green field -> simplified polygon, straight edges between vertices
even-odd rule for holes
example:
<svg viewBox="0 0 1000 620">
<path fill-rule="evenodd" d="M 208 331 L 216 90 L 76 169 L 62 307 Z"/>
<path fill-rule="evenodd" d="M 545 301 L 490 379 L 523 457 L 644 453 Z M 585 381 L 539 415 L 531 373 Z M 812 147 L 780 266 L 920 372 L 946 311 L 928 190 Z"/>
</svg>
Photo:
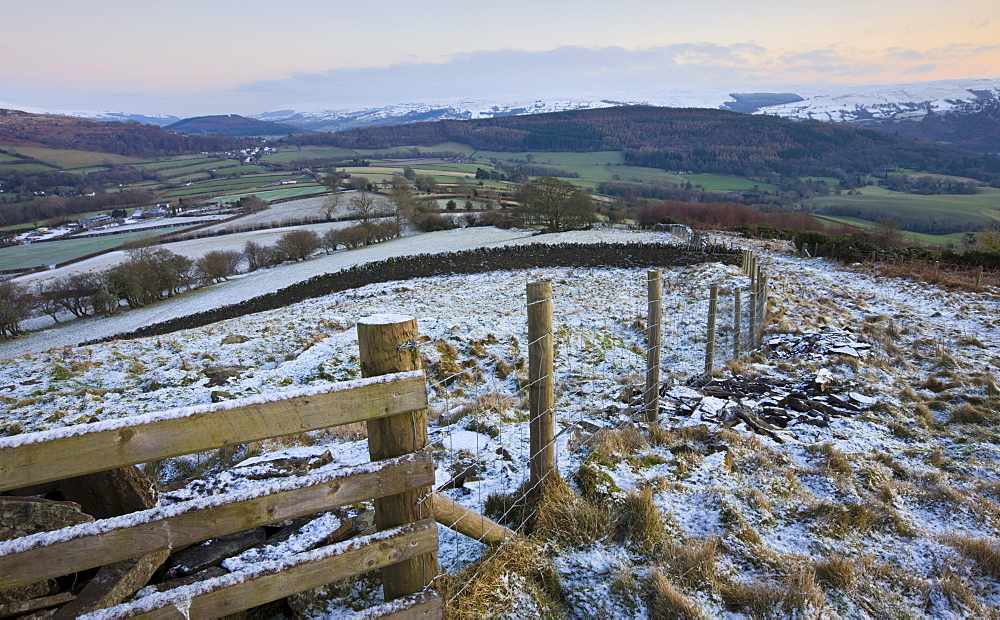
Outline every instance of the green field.
<svg viewBox="0 0 1000 620">
<path fill-rule="evenodd" d="M 145 161 L 139 158 L 107 153 L 37 147 L 11 147 L 5 147 L 5 150 L 16 153 L 48 163 L 60 168 L 78 168 L 92 166 L 99 166 L 107 164 L 132 164 Z"/>
<path fill-rule="evenodd" d="M 405 146 L 393 147 L 382 149 L 356 149 L 355 152 L 359 155 L 375 157 L 390 154 L 406 152 L 414 152 L 415 149 L 414 157 L 418 157 L 428 153 L 449 152 L 460 153 L 467 156 L 474 153 L 475 149 L 467 145 L 453 142 L 448 142 L 430 146 Z"/>
<path fill-rule="evenodd" d="M 27 268 L 42 265 L 51 265 L 96 252 L 116 247 L 128 242 L 164 234 L 173 229 L 159 229 L 153 230 L 90 238 L 71 239 L 5 248 L 0 249 L 0 270 Z"/>
<path fill-rule="evenodd" d="M 213 199 L 209 202 L 220 203 L 234 202 L 244 196 L 256 196 L 262 199 L 270 201 L 289 198 L 302 197 L 330 192 L 329 188 L 318 184 L 311 185 L 300 185 L 286 189 L 266 190 L 220 196 Z"/>
<path fill-rule="evenodd" d="M 243 189 L 258 188 L 264 185 L 277 182 L 289 176 L 284 174 L 267 174 L 263 175 L 254 175 L 231 179 L 212 180 L 170 190 L 164 193 L 160 198 L 164 199 L 219 194 L 235 193 Z"/>
<path fill-rule="evenodd" d="M 905 231 L 901 231 L 902 236 L 908 240 L 923 244 L 943 247 L 960 244 L 965 234 L 960 232 L 946 235 L 932 235 Z M 839 217 L 814 214 L 814 217 L 822 222 L 830 228 L 837 228 L 841 225 L 845 225 L 866 230 L 880 229 L 880 225 L 870 221 L 849 217 Z"/>
<path fill-rule="evenodd" d="M 186 166 L 166 169 L 158 171 L 163 178 L 170 178 L 187 175 L 195 172 L 206 171 L 214 169 L 219 169 L 234 168 L 240 166 L 239 162 L 230 159 L 224 160 L 213 160 Z M 232 172 L 228 170 L 224 173 L 228 174 Z M 259 168 L 252 167 L 259 171 Z"/>
<path fill-rule="evenodd" d="M 4 164 L 0 163 L 0 174 L 4 174 L 12 172 L 35 172 L 57 170 L 54 167 L 41 164 L 32 163 L 12 164 Z"/>
<path fill-rule="evenodd" d="M 474 176 L 478 168 L 492 168 L 491 166 L 480 164 L 468 164 L 440 162 L 432 164 L 417 164 L 409 166 L 415 171 L 423 171 L 421 170 L 448 172 L 465 173 L 470 174 Z"/>
<path fill-rule="evenodd" d="M 211 179 L 210 173 L 206 172 L 198 172 L 196 173 L 190 174 L 178 177 L 174 177 L 170 178 L 170 184 L 193 182 Z"/>
<path fill-rule="evenodd" d="M 303 147 L 299 150 L 290 150 L 296 148 L 282 146 L 279 152 L 266 155 L 260 158 L 261 161 L 281 163 L 288 163 L 296 160 L 305 159 L 335 159 L 354 158 L 359 156 L 353 151 L 347 149 L 316 147 Z"/>
<path fill-rule="evenodd" d="M 22 160 L 19 157 L 5 153 L 0 153 L 0 162 L 12 162 L 12 161 L 16 162 Z"/>
<path fill-rule="evenodd" d="M 866 186 L 860 190 L 862 195 L 837 195 L 814 198 L 813 202 L 818 209 L 828 206 L 843 205 L 876 209 L 903 220 L 909 215 L 928 215 L 945 219 L 966 219 L 972 224 L 978 225 L 1000 220 L 1000 189 L 980 188 L 976 195 L 919 195 L 894 192 L 875 186 Z"/>
<path fill-rule="evenodd" d="M 196 162 L 219 161 L 208 156 L 207 155 L 186 155 L 173 157 L 159 161 L 148 162 L 136 164 L 135 167 L 145 171 L 160 171 L 183 167 L 191 165 Z"/>
</svg>

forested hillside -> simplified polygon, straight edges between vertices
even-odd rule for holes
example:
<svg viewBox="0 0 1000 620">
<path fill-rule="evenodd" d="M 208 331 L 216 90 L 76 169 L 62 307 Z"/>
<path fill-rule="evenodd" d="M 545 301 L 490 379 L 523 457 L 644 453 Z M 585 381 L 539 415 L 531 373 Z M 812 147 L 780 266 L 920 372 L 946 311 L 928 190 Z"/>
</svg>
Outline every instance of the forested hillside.
<svg viewBox="0 0 1000 620">
<path fill-rule="evenodd" d="M 264 121 L 232 114 L 233 115 L 217 115 L 188 118 L 166 126 L 165 130 L 196 136 L 206 136 L 217 134 L 235 137 L 279 136 L 306 133 L 312 133 L 308 130 L 288 124 Z"/>
<path fill-rule="evenodd" d="M 128 122 L 107 122 L 66 116 L 34 114 L 13 110 L 0 110 L 0 145 L 31 146 L 40 146 L 145 157 L 156 157 L 206 151 L 223 151 L 238 148 L 249 142 L 223 136 L 204 137 L 179 135 L 154 126 Z"/>
<path fill-rule="evenodd" d="M 770 116 L 748 115 L 718 110 L 629 106 L 621 107 L 463 121 L 446 121 L 359 129 L 343 132 L 292 136 L 288 140 L 290 144 L 369 149 L 408 146 L 427 146 L 448 142 L 462 143 L 481 150 L 511 152 L 534 151 L 623 151 L 627 164 L 657 168 L 760 177 L 772 172 L 796 176 L 829 174 L 833 169 L 863 175 L 888 165 L 965 176 L 1000 184 L 1000 160 L 902 136 L 813 121 L 794 121 Z"/>
</svg>

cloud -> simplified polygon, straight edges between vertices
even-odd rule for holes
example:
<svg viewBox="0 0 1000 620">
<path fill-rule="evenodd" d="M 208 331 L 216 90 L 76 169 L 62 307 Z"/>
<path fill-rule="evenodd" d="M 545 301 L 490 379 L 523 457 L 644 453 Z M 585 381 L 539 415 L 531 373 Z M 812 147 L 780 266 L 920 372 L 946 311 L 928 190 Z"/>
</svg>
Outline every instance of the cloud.
<svg viewBox="0 0 1000 620">
<path fill-rule="evenodd" d="M 565 46 L 545 51 L 503 50 L 470 52 L 452 55 L 440 63 L 401 63 L 387 66 L 342 68 L 316 73 L 297 73 L 285 79 L 259 81 L 240 86 L 236 91 L 246 96 L 265 97 L 275 102 L 279 96 L 287 102 L 321 102 L 332 107 L 340 105 L 361 105 L 419 99 L 428 100 L 569 92 L 573 93 L 704 86 L 708 84 L 737 83 L 768 54 L 766 49 L 751 42 L 725 46 L 709 43 L 688 43 L 631 50 L 620 47 L 591 48 L 576 46 Z"/>
<path fill-rule="evenodd" d="M 335 68 L 325 71 L 292 73 L 283 78 L 254 81 L 239 86 L 195 93 L 122 93 L 115 95 L 80 88 L 69 93 L 61 84 L 52 85 L 51 92 L 33 89 L 34 96 L 19 97 L 15 87 L 0 92 L 4 99 L 46 108 L 45 99 L 59 101 L 58 108 L 109 109 L 189 115 L 231 113 L 250 114 L 283 109 L 309 110 L 381 106 L 403 103 L 493 99 L 511 101 L 541 97 L 634 97 L 654 91 L 704 90 L 734 92 L 792 88 L 815 82 L 855 83 L 896 83 L 915 73 L 928 80 L 973 77 L 994 77 L 1000 62 L 1000 45 L 977 46 L 963 43 L 932 49 L 894 47 L 871 49 L 834 45 L 815 49 L 779 50 L 767 48 L 752 41 L 726 45 L 704 42 L 685 43 L 638 48 L 566 46 L 537 51 L 513 49 L 485 50 L 454 54 L 436 62 L 407 61 L 381 66 Z"/>
</svg>

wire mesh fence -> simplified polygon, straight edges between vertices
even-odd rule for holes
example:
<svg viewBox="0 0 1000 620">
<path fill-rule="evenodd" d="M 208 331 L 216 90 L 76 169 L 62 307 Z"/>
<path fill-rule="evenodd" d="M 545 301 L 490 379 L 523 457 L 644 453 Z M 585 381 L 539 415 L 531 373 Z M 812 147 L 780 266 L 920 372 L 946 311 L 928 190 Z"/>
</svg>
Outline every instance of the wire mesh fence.
<svg viewBox="0 0 1000 620">
<path fill-rule="evenodd" d="M 430 449 L 440 452 L 437 490 L 480 514 L 484 532 L 504 525 L 524 535 L 531 530 L 538 514 L 536 499 L 548 482 L 574 471 L 596 444 L 612 432 L 643 427 L 662 389 L 704 378 L 724 366 L 727 360 L 757 346 L 758 334 L 766 313 L 764 283 L 725 265 L 708 265 L 696 269 L 670 268 L 647 274 L 637 270 L 623 271 L 620 279 L 594 287 L 590 269 L 527 273 L 527 283 L 541 279 L 551 280 L 551 296 L 534 301 L 506 299 L 483 300 L 483 305 L 493 305 L 498 316 L 523 315 L 523 329 L 502 339 L 478 329 L 464 330 L 458 317 L 445 329 L 436 329 L 419 344 L 428 372 L 431 400 Z M 514 539 L 487 548 L 447 531 L 441 531 L 441 575 L 453 574 L 478 558 L 480 569 Z M 550 331 L 529 337 L 528 317 L 534 304 L 549 303 L 555 308 Z M 528 350 L 544 340 L 552 342 L 553 369 L 540 374 L 531 372 Z M 546 381 L 553 383 L 553 402 L 536 411 L 531 406 Z M 451 590 L 450 602 L 455 603 L 477 579 L 476 568 Z M 537 467 L 533 460 L 546 449 L 553 453 L 554 468 Z M 552 417 L 551 435 L 537 438 L 543 415 Z M 658 358 L 658 381 L 650 381 L 648 361 Z M 661 306 L 659 322 L 652 322 L 654 301 Z M 718 291 L 714 304 L 709 295 L 712 289 Z M 649 335 L 659 327 L 659 341 Z"/>
</svg>

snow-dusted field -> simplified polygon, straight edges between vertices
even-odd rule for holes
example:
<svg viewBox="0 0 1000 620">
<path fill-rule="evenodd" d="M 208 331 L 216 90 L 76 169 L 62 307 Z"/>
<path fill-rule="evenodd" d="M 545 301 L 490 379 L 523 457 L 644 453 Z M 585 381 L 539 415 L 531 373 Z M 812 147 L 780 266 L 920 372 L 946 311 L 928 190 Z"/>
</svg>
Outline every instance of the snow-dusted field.
<svg viewBox="0 0 1000 620">
<path fill-rule="evenodd" d="M 727 366 L 722 376 L 768 383 L 825 381 L 857 395 L 864 411 L 814 424 L 796 421 L 768 436 L 754 433 L 725 412 L 765 407 L 748 395 L 737 404 L 676 385 L 670 393 L 700 404 L 695 415 L 679 414 L 668 397 L 661 432 L 634 431 L 628 390 L 641 382 L 644 365 L 645 269 L 543 269 L 376 284 L 165 336 L 79 347 L 73 343 L 259 294 L 328 270 L 388 256 L 505 243 L 632 240 L 664 237 L 606 230 L 530 238 L 524 232 L 474 229 L 416 236 L 262 272 L 109 320 L 88 320 L 0 345 L 0 405 L 7 434 L 156 411 L 226 399 L 344 381 L 359 376 L 354 322 L 366 315 L 389 312 L 417 316 L 429 381 L 431 429 L 439 486 L 464 473 L 448 495 L 480 511 L 491 493 L 512 493 L 527 477 L 525 282 L 552 279 L 555 299 L 557 358 L 557 459 L 561 474 L 587 499 L 607 521 L 598 535 L 553 535 L 541 554 L 560 581 L 559 612 L 570 617 L 656 617 L 677 609 L 712 617 L 763 615 L 818 617 L 994 616 L 1000 601 L 997 565 L 1000 495 L 996 426 L 1000 421 L 1000 292 L 958 293 L 791 255 L 782 244 L 758 244 L 772 286 L 770 339 L 792 342 L 813 331 L 870 345 L 870 353 L 857 355 L 764 347 Z M 270 460 L 291 457 L 315 463 L 315 473 L 367 460 L 366 440 L 314 433 L 291 446 L 286 441 L 239 452 L 243 463 L 205 469 L 210 458 L 174 459 L 157 470 L 163 484 L 200 472 L 207 477 L 165 494 L 168 503 L 252 485 Z M 675 385 L 700 368 L 704 349 L 704 291 L 713 283 L 728 292 L 749 282 L 735 267 L 710 264 L 665 270 L 664 371 Z M 503 579 L 494 588 L 496 613 L 535 617 L 544 606 L 530 572 Z M 312 597 L 300 613 L 314 618 L 379 600 L 378 589 L 362 578 L 344 598 Z M 648 488 L 662 527 L 637 538 L 615 520 Z M 462 569 L 484 549 L 441 528 L 441 564 L 450 574 Z M 324 516 L 294 544 L 319 540 L 341 522 Z M 226 561 L 230 571 L 284 551 L 277 547 Z M 581 531 L 578 511 L 565 517 L 565 532 Z M 475 584 L 475 567 L 460 579 Z"/>
</svg>

